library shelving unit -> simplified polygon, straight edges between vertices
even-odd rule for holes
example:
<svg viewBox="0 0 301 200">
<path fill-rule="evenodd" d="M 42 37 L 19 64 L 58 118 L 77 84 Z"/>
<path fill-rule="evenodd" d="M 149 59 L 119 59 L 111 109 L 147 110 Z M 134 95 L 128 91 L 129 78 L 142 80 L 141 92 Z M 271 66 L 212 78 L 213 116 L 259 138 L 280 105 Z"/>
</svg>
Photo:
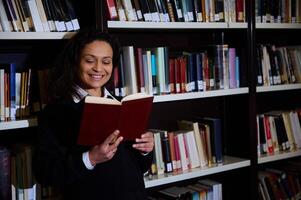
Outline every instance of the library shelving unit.
<svg viewBox="0 0 301 200">
<path fill-rule="evenodd" d="M 252 45 L 250 38 L 252 36 L 249 22 L 239 23 L 208 23 L 186 22 L 147 22 L 113 21 L 99 16 L 107 16 L 104 2 L 99 7 L 99 14 L 97 26 L 101 29 L 117 36 L 122 46 L 130 46 L 146 48 L 150 48 L 160 46 L 167 46 L 170 51 L 197 51 L 201 47 L 205 48 L 206 45 L 225 44 L 236 48 L 241 60 L 241 75 L 242 83 L 240 87 L 235 89 L 226 89 L 162 95 L 155 96 L 150 125 L 151 128 L 170 130 L 177 130 L 176 121 L 182 119 L 192 119 L 197 116 L 202 117 L 208 116 L 221 118 L 223 122 L 223 146 L 224 162 L 220 165 L 213 166 L 188 170 L 177 174 L 170 173 L 161 175 L 154 175 L 145 177 L 145 184 L 147 189 L 151 192 L 172 185 L 181 185 L 182 182 L 188 183 L 197 179 L 214 177 L 218 181 L 222 182 L 223 186 L 223 199 L 239 199 L 242 195 L 248 198 L 255 199 L 254 190 L 249 188 L 255 188 L 255 180 L 251 184 L 252 176 L 250 140 L 249 117 L 251 115 L 249 111 L 250 106 L 249 99 L 249 84 L 248 80 L 250 76 L 249 72 L 252 61 L 249 55 L 249 46 Z M 232 184 L 241 182 L 241 177 L 244 177 L 243 184 L 235 184 L 235 189 Z M 252 13 L 247 11 L 247 19 L 251 18 Z M 246 1 L 247 5 L 251 4 L 251 1 Z"/>
<path fill-rule="evenodd" d="M 150 122 L 150 128 L 176 130 L 176 120 L 210 116 L 222 118 L 222 142 L 224 161 L 221 165 L 191 169 L 178 174 L 167 174 L 149 177 L 145 177 L 145 185 L 150 192 L 171 185 L 179 185 L 203 178 L 213 178 L 223 184 L 223 199 L 258 199 L 257 170 L 261 165 L 301 156 L 300 150 L 258 157 L 257 152 L 256 129 L 256 114 L 274 110 L 301 108 L 301 83 L 271 86 L 256 86 L 256 76 L 255 72 L 256 54 L 255 48 L 256 44 L 269 43 L 281 46 L 286 45 L 301 45 L 301 28 L 300 24 L 255 23 L 255 3 L 251 0 L 246 0 L 246 23 L 217 23 L 175 22 L 165 23 L 143 22 L 123 22 L 107 20 L 105 1 L 95 0 L 88 3 L 80 10 L 81 22 L 81 27 L 88 26 L 93 26 L 118 36 L 122 46 L 130 45 L 148 48 L 159 46 L 167 46 L 173 51 L 195 51 L 201 46 L 224 43 L 236 48 L 240 59 L 240 71 L 241 85 L 238 89 L 216 90 L 210 91 L 163 95 L 155 96 L 153 110 Z M 57 48 L 57 45 L 72 37 L 75 33 L 59 32 L 55 33 L 33 32 L 26 33 L 18 32 L 0 32 L 0 53 L 7 52 L 20 52 L 25 51 L 31 53 L 41 50 L 40 54 L 54 53 Z M 9 131 L 22 128 L 32 128 L 37 126 L 37 120 L 33 119 L 4 122 L 0 122 L 0 138 Z M 41 64 L 44 57 L 52 57 L 44 55 L 35 65 Z M 13 138 L 19 137 L 13 133 Z"/>
<path fill-rule="evenodd" d="M 271 111 L 288 111 L 297 109 L 301 107 L 301 87 L 300 83 L 289 83 L 284 84 L 267 86 L 256 86 L 256 109 L 257 114 L 260 114 Z M 270 44 L 274 45 L 278 47 L 289 46 L 301 46 L 301 41 L 299 36 L 301 33 L 301 23 L 256 23 L 256 40 L 254 37 L 255 44 Z M 269 154 L 269 153 L 262 155 L 258 156 L 257 163 L 258 169 L 263 169 L 268 168 L 272 166 L 280 166 L 288 160 L 293 159 L 300 158 L 301 153 L 299 149 L 289 151 L 289 150 Z"/>
</svg>

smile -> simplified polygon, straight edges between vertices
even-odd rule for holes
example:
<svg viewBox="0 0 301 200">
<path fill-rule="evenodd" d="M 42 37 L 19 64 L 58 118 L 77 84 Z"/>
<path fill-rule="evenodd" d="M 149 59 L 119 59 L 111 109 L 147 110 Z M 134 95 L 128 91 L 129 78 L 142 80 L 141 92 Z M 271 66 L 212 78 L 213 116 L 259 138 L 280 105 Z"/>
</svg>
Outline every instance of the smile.
<svg viewBox="0 0 301 200">
<path fill-rule="evenodd" d="M 95 80 L 99 80 L 103 78 L 105 76 L 103 75 L 99 75 L 92 74 L 88 75 L 91 76 L 89 77 Z"/>
</svg>

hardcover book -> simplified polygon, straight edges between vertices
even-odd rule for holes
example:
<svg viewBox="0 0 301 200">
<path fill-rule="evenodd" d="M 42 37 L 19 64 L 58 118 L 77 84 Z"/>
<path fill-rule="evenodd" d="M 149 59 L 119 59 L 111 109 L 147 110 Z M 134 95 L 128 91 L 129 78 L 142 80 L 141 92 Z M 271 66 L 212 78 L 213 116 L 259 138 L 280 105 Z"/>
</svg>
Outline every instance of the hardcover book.
<svg viewBox="0 0 301 200">
<path fill-rule="evenodd" d="M 81 120 L 80 130 L 78 138 L 78 144 L 83 145 L 96 145 L 102 143 L 113 131 L 118 129 L 120 132 L 120 136 L 124 137 L 124 140 L 133 140 L 136 138 L 140 138 L 140 135 L 145 131 L 147 126 L 150 113 L 152 108 L 153 96 L 142 93 L 138 93 L 125 96 L 120 102 L 116 100 L 106 98 L 89 96 L 86 97 Z"/>
</svg>

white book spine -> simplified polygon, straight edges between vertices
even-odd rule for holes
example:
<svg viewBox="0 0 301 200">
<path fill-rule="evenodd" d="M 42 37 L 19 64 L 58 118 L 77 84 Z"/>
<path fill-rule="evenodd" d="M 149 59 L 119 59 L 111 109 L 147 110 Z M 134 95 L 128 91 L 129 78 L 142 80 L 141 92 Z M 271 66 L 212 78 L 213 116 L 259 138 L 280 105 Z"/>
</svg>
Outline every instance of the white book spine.
<svg viewBox="0 0 301 200">
<path fill-rule="evenodd" d="M 12 31 L 10 23 L 7 17 L 7 13 L 6 12 L 3 4 L 3 0 L 0 0 L 0 21 L 2 28 L 4 32 L 8 32 Z"/>
<path fill-rule="evenodd" d="M 35 0 L 29 0 L 25 1 L 27 2 L 32 18 L 32 19 L 34 26 L 36 32 L 43 32 L 44 30 L 43 24 L 39 14 L 37 5 Z"/>
</svg>

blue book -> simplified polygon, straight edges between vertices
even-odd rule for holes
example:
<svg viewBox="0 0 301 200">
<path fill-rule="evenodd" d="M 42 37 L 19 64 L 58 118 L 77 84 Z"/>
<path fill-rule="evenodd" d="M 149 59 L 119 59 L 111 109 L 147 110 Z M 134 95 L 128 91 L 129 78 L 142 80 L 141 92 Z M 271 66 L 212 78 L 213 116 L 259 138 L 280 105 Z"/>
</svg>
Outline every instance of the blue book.
<svg viewBox="0 0 301 200">
<path fill-rule="evenodd" d="M 196 58 L 196 73 L 197 91 L 203 91 L 203 70 L 202 61 L 202 57 L 200 53 L 196 53 L 195 60 Z"/>
<path fill-rule="evenodd" d="M 235 74 L 236 84 L 236 88 L 239 88 L 240 86 L 240 77 L 239 73 L 240 75 L 239 64 L 239 57 L 236 57 L 235 68 Z"/>
<path fill-rule="evenodd" d="M 153 90 L 153 94 L 157 94 L 158 93 L 157 86 L 157 68 L 156 61 L 156 57 L 153 53 L 152 51 L 151 58 L 151 66 L 152 78 Z"/>
<path fill-rule="evenodd" d="M 16 70 L 16 64 L 14 63 L 10 63 L 10 72 L 9 76 L 10 92 L 10 116 L 11 120 L 16 120 L 16 82 L 15 78 Z"/>
</svg>

